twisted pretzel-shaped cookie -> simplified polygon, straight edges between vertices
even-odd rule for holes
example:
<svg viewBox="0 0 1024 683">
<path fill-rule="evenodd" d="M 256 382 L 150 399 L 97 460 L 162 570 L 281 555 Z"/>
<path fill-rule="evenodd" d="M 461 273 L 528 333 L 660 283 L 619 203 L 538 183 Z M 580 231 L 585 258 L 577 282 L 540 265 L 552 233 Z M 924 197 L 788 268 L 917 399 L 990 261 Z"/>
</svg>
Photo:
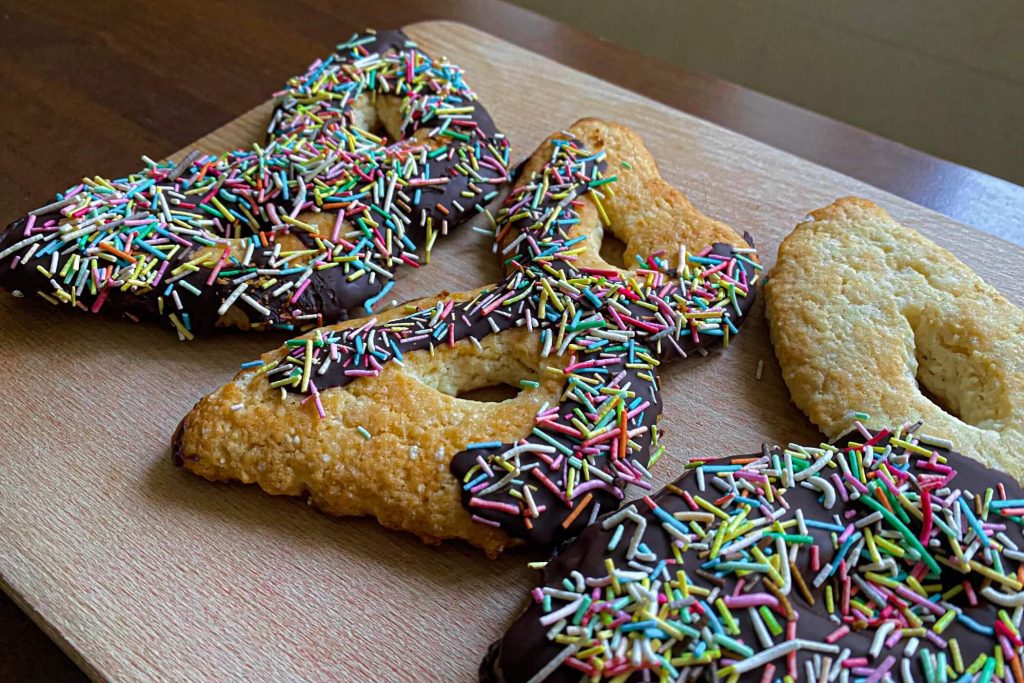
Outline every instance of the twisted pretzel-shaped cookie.
<svg viewBox="0 0 1024 683">
<path fill-rule="evenodd" d="M 385 525 L 411 530 L 427 540 L 463 537 L 494 555 L 514 536 L 544 547 L 575 533 L 604 507 L 618 504 L 628 483 L 649 486 L 647 469 L 657 442 L 656 422 L 661 410 L 656 369 L 661 362 L 689 355 L 735 334 L 752 305 L 759 266 L 745 241 L 726 226 L 701 216 L 678 191 L 665 184 L 639 138 L 625 127 L 589 119 L 552 138 L 537 150 L 498 217 L 497 241 L 510 274 L 495 287 L 418 302 L 404 318 L 395 310 L 377 319 L 326 328 L 296 340 L 243 371 L 235 381 L 199 403 L 174 436 L 177 462 L 208 478 L 255 481 L 271 493 L 310 494 L 314 503 L 336 514 L 373 514 Z M 638 245 L 653 249 L 632 270 L 622 270 L 601 262 L 596 243 L 606 227 L 622 237 L 630 254 Z M 530 389 L 498 405 L 454 399 L 456 392 L 497 382 L 520 383 Z"/>
</svg>

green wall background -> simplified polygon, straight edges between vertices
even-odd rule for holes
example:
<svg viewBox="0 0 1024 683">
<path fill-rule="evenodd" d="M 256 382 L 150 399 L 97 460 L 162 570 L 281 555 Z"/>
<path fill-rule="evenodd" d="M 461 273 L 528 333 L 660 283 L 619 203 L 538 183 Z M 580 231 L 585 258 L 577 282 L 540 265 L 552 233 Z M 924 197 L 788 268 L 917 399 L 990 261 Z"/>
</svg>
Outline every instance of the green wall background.
<svg viewBox="0 0 1024 683">
<path fill-rule="evenodd" d="M 1024 0 L 638 0 L 632 3 L 613 0 L 512 0 L 516 4 L 666 61 L 699 70 L 863 128 L 934 155 L 1024 184 Z"/>
</svg>

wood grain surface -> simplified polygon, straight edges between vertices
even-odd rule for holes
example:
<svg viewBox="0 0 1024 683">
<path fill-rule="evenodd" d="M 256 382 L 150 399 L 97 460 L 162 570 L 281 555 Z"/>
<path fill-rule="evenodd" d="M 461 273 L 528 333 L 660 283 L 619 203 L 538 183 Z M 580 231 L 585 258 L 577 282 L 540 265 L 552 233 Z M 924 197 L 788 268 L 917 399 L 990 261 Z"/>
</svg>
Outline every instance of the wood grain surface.
<svg viewBox="0 0 1024 683">
<path fill-rule="evenodd" d="M 407 534 L 385 531 L 369 519 L 328 519 L 298 500 L 271 498 L 253 487 L 212 484 L 170 466 L 168 441 L 177 422 L 197 399 L 230 378 L 240 363 L 281 342 L 282 336 L 226 333 L 184 345 L 157 325 L 136 325 L 83 315 L 3 294 L 0 298 L 0 384 L 0 577 L 9 591 L 94 678 L 124 681 L 193 680 L 471 680 L 487 645 L 511 622 L 532 579 L 526 553 L 512 553 L 492 562 L 460 543 L 428 548 Z M 517 156 L 526 156 L 543 137 L 584 115 L 624 121 L 641 133 L 670 181 L 680 186 L 702 210 L 754 235 L 769 266 L 780 240 L 808 211 L 849 193 L 866 196 L 955 253 L 1017 304 L 1024 302 L 1024 285 L 1013 278 L 1024 264 L 1023 250 L 880 190 L 578 72 L 461 24 L 429 21 L 406 29 L 431 54 L 445 54 L 468 71 L 468 80 L 511 139 Z M 762 302 L 729 350 L 671 365 L 663 371 L 665 440 L 670 450 L 654 470 L 658 484 L 674 477 L 689 455 L 746 452 L 766 440 L 818 440 L 817 432 L 790 402 L 767 338 Z M 493 281 L 498 271 L 485 236 L 464 228 L 435 249 L 432 266 L 404 276 L 393 294 L 399 300 Z M 210 152 L 258 140 L 270 106 L 264 104 L 195 144 Z M 753 378 L 758 361 L 764 361 L 763 378 Z"/>
</svg>

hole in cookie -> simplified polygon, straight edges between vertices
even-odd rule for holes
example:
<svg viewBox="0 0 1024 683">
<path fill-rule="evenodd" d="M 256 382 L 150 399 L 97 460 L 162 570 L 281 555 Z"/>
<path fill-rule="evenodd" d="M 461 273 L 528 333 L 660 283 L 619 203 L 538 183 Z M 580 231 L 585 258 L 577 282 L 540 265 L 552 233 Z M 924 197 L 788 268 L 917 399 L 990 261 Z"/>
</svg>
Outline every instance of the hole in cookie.
<svg viewBox="0 0 1024 683">
<path fill-rule="evenodd" d="M 1004 379 L 1005 369 L 980 348 L 977 333 L 968 321 L 957 321 L 946 319 L 938 311 L 926 311 L 907 317 L 914 332 L 915 354 L 917 362 L 916 382 L 923 396 L 951 415 L 965 423 L 983 429 L 1000 431 L 1012 414 L 1012 407 Z"/>
<path fill-rule="evenodd" d="M 936 395 L 931 391 L 922 383 L 920 365 L 920 359 L 919 361 L 918 372 L 915 378 L 917 382 L 918 389 L 924 397 L 947 413 L 963 421 L 959 414 L 949 408 L 946 404 L 945 400 Z"/>
<path fill-rule="evenodd" d="M 609 264 L 621 269 L 628 269 L 625 259 L 626 244 L 606 229 L 601 231 L 601 242 L 599 252 L 602 259 Z"/>
<path fill-rule="evenodd" d="M 351 109 L 352 122 L 354 126 L 375 136 L 385 138 L 391 143 L 400 137 L 401 114 L 400 112 L 401 98 L 385 95 L 372 96 L 365 93 L 356 98 Z"/>
<path fill-rule="evenodd" d="M 500 402 L 514 398 L 521 392 L 522 387 L 500 382 L 499 384 L 471 389 L 459 392 L 456 397 L 463 400 L 468 400 L 478 402 Z"/>
<path fill-rule="evenodd" d="M 480 348 L 475 348 L 468 342 L 460 342 L 454 348 L 440 347 L 433 356 L 419 351 L 406 362 L 404 372 L 435 391 L 463 400 L 485 403 L 498 403 L 514 399 L 526 390 L 533 391 L 540 380 L 541 360 L 536 353 L 536 340 L 526 329 L 508 330 L 500 335 L 486 335 L 480 341 Z"/>
</svg>

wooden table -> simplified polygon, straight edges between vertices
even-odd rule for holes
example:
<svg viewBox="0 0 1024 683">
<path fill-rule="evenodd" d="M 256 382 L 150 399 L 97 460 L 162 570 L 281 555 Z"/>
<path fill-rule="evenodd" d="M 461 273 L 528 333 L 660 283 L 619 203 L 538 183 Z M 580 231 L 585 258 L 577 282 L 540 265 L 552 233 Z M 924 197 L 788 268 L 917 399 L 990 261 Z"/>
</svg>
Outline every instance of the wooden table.
<svg viewBox="0 0 1024 683">
<path fill-rule="evenodd" d="M 0 217 L 11 217 L 45 201 L 55 188 L 67 185 L 88 170 L 111 175 L 134 167 L 142 150 L 154 157 L 165 155 L 261 102 L 294 71 L 364 25 L 398 26 L 429 18 L 454 18 L 594 75 L 867 182 L 989 232 L 1020 242 L 1024 231 L 1024 189 L 986 175 L 923 154 L 856 129 L 706 76 L 671 67 L 508 5 L 470 2 L 374 3 L 372 11 L 362 4 L 316 7 L 303 3 L 285 8 L 271 1 L 247 3 L 244 14 L 234 5 L 209 2 L 82 9 L 75 3 L 37 3 L 30 9 L 5 5 L 0 40 L 0 75 L 6 115 L 0 120 L 0 172 L 6 191 L 0 195 Z M 0 598 L 0 680 L 82 680 L 86 678 L 10 600 Z"/>
</svg>

